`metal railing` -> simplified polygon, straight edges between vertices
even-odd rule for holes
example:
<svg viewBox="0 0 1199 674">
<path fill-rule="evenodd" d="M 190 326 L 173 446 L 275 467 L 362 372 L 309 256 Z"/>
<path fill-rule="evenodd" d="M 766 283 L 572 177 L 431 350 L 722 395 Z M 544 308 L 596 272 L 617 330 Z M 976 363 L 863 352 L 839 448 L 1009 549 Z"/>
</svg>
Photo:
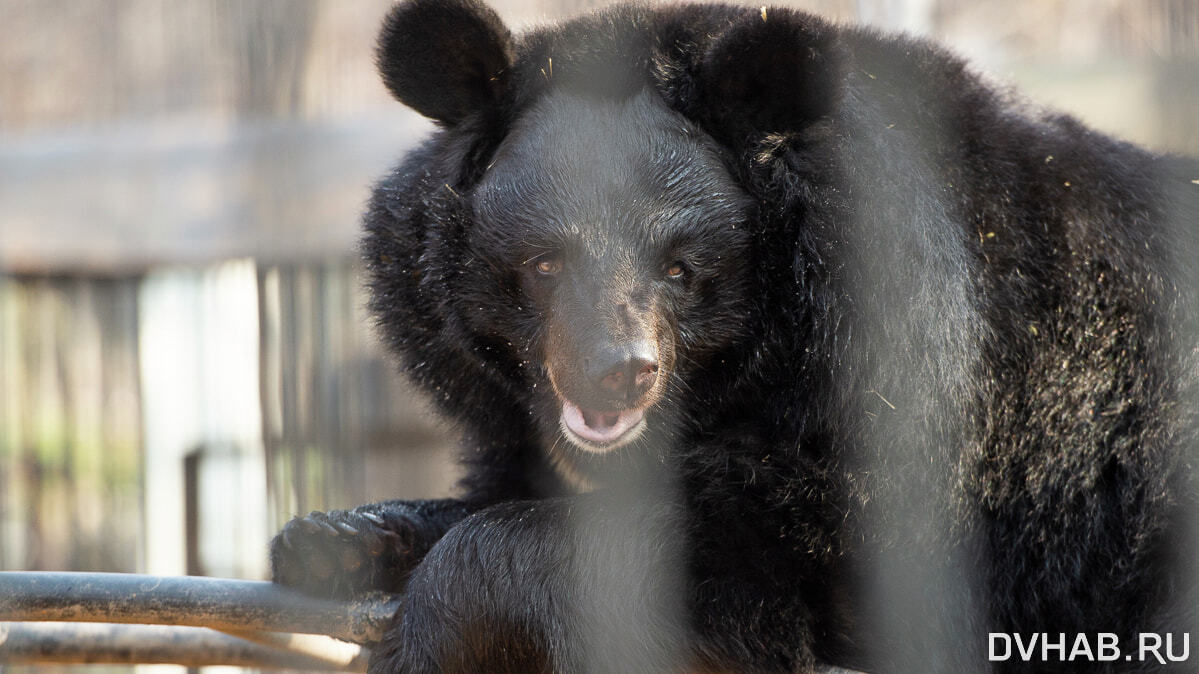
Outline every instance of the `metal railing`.
<svg viewBox="0 0 1199 674">
<path fill-rule="evenodd" d="M 309 598 L 267 582 L 185 576 L 173 577 L 102 573 L 0 572 L 0 664 L 68 663 L 219 665 L 340 671 L 365 671 L 369 652 L 360 644 L 379 640 L 400 604 L 398 597 L 377 594 L 346 602 Z"/>
</svg>

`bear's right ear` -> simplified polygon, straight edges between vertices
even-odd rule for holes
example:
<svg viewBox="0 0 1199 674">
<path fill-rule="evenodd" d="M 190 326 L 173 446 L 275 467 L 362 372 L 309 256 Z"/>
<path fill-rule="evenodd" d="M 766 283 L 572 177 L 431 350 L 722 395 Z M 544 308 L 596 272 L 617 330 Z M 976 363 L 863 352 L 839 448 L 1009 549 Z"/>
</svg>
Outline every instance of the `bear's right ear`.
<svg viewBox="0 0 1199 674">
<path fill-rule="evenodd" d="M 495 12 L 477 0 L 407 0 L 396 5 L 385 19 L 377 45 L 377 64 L 385 84 L 398 100 L 422 114 L 449 126 L 454 126 L 472 113 L 495 107 L 504 92 L 513 51 L 511 35 Z"/>
<path fill-rule="evenodd" d="M 840 94 L 843 60 L 835 29 L 816 18 L 793 10 L 761 8 L 744 12 L 741 17 L 716 37 L 702 56 L 699 66 L 697 114 L 713 121 L 730 136 L 741 139 L 750 134 L 794 131 L 831 112 L 836 107 Z"/>
</svg>

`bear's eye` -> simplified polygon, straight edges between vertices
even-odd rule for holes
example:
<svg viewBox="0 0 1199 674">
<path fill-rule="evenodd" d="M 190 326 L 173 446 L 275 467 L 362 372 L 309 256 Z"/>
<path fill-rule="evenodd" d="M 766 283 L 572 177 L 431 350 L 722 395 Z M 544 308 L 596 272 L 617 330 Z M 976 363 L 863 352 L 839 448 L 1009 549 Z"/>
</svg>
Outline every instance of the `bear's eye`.
<svg viewBox="0 0 1199 674">
<path fill-rule="evenodd" d="M 546 256 L 537 261 L 535 267 L 539 274 L 545 276 L 553 276 L 558 274 L 563 269 L 563 263 L 559 258 Z"/>
<path fill-rule="evenodd" d="M 686 266 L 682 261 L 676 261 L 667 266 L 665 272 L 666 276 L 671 279 L 681 279 L 687 271 Z"/>
</svg>

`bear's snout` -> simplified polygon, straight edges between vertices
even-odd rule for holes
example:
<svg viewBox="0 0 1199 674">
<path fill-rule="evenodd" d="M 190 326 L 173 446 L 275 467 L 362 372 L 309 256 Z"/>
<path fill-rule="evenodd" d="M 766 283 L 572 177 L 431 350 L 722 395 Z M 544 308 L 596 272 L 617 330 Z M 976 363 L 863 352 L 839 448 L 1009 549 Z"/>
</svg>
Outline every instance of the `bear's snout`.
<svg viewBox="0 0 1199 674">
<path fill-rule="evenodd" d="M 576 445 L 591 451 L 607 451 L 630 442 L 640 434 L 644 427 L 645 414 L 657 401 L 671 355 L 662 351 L 663 345 L 645 335 L 617 335 L 597 329 L 582 329 L 576 324 L 573 330 L 555 330 L 560 338 L 551 343 L 546 364 L 550 380 L 562 406 L 560 426 L 566 437 Z"/>
<path fill-rule="evenodd" d="M 589 381 L 612 400 L 632 404 L 650 391 L 657 380 L 658 366 L 656 345 L 648 340 L 642 340 L 626 345 L 613 345 L 605 349 L 597 356 L 589 359 L 589 365 L 586 369 Z"/>
</svg>

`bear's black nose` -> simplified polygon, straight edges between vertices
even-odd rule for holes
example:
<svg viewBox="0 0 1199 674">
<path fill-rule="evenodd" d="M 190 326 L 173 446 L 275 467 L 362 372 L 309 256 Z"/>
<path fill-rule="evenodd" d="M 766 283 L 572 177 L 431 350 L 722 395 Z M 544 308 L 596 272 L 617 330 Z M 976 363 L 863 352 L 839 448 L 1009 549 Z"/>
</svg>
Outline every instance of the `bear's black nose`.
<svg viewBox="0 0 1199 674">
<path fill-rule="evenodd" d="M 608 349 L 601 355 L 590 359 L 589 378 L 608 396 L 616 401 L 633 402 L 651 389 L 657 380 L 658 365 L 655 345 L 647 340 Z"/>
</svg>

